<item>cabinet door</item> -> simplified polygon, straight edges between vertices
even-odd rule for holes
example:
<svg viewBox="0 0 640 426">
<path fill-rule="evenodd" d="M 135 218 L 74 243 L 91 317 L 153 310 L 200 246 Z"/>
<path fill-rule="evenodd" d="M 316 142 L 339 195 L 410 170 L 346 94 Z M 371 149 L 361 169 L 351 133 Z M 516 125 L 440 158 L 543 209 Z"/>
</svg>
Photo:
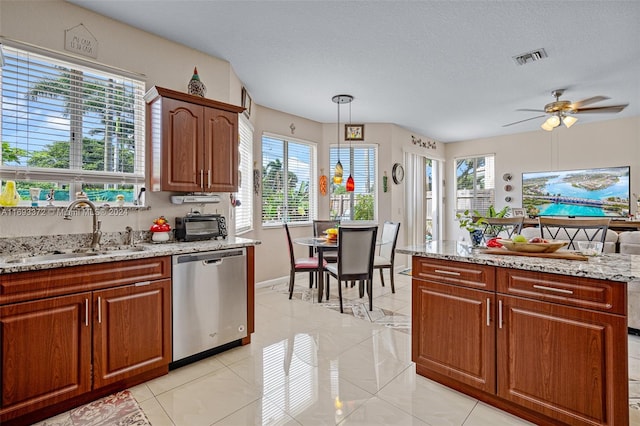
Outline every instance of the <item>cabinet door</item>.
<svg viewBox="0 0 640 426">
<path fill-rule="evenodd" d="M 515 297 L 499 296 L 499 302 L 502 308 L 502 321 L 497 328 L 498 396 L 551 417 L 570 424 L 604 424 L 609 425 L 628 424 L 628 391 L 627 370 L 626 319 L 621 316 Z"/>
<path fill-rule="evenodd" d="M 171 279 L 156 281 L 94 292 L 94 305 L 97 311 L 94 317 L 94 389 L 159 367 L 168 365 L 171 359 Z"/>
<path fill-rule="evenodd" d="M 161 179 L 162 190 L 169 191 L 202 191 L 206 173 L 204 161 L 204 107 L 190 103 L 164 97 L 162 101 L 162 133 L 161 162 L 162 166 Z"/>
<path fill-rule="evenodd" d="M 494 303 L 495 297 L 493 293 L 429 281 L 413 279 L 412 308 L 412 359 L 418 366 L 459 381 L 491 393 L 495 392 L 495 342 Z"/>
<path fill-rule="evenodd" d="M 212 108 L 205 108 L 205 144 L 206 156 L 205 161 L 207 173 L 205 180 L 205 190 L 213 192 L 238 192 L 238 114 Z"/>
<path fill-rule="evenodd" d="M 38 301 L 12 304 L 0 307 L 0 320 L 2 345 L 1 372 L 2 376 L 1 411 L 3 418 L 12 418 L 84 393 L 91 389 L 91 325 L 89 320 L 91 313 L 91 293 L 83 293 L 74 295 L 59 297 Z"/>
</svg>

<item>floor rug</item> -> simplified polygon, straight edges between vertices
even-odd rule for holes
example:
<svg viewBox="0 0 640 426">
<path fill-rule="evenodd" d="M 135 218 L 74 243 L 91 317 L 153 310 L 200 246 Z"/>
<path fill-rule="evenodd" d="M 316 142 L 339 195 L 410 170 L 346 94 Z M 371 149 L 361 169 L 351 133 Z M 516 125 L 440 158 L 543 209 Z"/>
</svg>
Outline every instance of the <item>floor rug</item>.
<svg viewBox="0 0 640 426">
<path fill-rule="evenodd" d="M 71 410 L 36 424 L 35 426 L 150 426 L 151 424 L 129 391 L 125 390 L 108 396 Z"/>
</svg>

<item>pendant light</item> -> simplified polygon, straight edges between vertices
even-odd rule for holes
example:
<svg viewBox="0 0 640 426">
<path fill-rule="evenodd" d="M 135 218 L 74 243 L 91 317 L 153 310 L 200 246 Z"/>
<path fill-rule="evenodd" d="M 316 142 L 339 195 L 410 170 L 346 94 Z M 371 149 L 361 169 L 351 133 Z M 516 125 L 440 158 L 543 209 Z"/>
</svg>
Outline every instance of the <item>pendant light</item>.
<svg viewBox="0 0 640 426">
<path fill-rule="evenodd" d="M 353 166 L 353 161 L 350 161 L 350 173 L 346 183 L 346 191 L 349 192 L 353 192 L 355 188 L 355 184 L 354 180 L 352 176 Z M 353 98 L 349 101 L 349 124 L 351 124 L 351 102 Z M 351 138 L 349 138 L 349 148 L 350 156 L 352 155 L 351 148 Z"/>
<path fill-rule="evenodd" d="M 349 95 L 335 95 L 332 99 L 333 102 L 337 104 L 337 131 L 338 153 L 338 161 L 336 164 L 333 179 L 333 183 L 337 185 L 341 184 L 343 179 L 343 167 L 340 161 L 340 104 L 349 103 L 353 100 L 353 96 Z"/>
</svg>

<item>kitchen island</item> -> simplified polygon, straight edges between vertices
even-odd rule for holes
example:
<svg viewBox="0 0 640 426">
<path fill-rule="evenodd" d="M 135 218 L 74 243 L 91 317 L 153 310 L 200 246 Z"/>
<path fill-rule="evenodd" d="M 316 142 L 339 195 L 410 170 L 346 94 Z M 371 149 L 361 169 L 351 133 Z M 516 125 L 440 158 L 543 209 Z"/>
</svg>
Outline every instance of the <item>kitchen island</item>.
<svg viewBox="0 0 640 426">
<path fill-rule="evenodd" d="M 640 277 L 640 256 L 609 254 L 581 261 L 489 254 L 454 241 L 435 241 L 423 245 L 398 248 L 397 253 L 412 255 L 412 359 L 416 364 L 417 373 L 537 424 L 627 425 L 629 421 L 627 338 L 627 284 Z"/>
</svg>

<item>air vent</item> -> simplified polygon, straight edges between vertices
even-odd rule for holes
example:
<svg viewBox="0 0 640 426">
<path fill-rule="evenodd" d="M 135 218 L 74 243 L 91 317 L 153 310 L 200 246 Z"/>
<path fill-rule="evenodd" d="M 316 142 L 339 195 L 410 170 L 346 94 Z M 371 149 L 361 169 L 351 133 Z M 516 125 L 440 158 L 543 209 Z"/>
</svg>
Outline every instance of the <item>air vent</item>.
<svg viewBox="0 0 640 426">
<path fill-rule="evenodd" d="M 513 57 L 513 59 L 517 65 L 523 65 L 546 58 L 548 53 L 542 48 L 536 50 L 518 55 Z"/>
</svg>

